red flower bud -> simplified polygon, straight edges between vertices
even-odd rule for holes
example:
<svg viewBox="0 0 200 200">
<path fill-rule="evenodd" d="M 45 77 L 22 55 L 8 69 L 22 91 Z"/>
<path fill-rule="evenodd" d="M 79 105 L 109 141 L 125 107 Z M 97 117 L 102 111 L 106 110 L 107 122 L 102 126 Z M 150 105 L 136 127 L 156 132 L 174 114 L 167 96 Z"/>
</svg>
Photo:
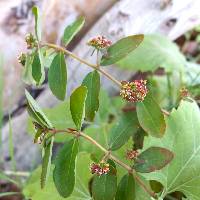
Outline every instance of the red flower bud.
<svg viewBox="0 0 200 200">
<path fill-rule="evenodd" d="M 110 164 L 106 163 L 103 162 L 99 164 L 95 163 L 92 163 L 90 166 L 90 170 L 92 174 L 98 174 L 96 175 L 100 176 L 104 174 L 107 174 L 108 173 L 110 169 L 109 170 L 109 165 Z"/>
<path fill-rule="evenodd" d="M 134 160 L 136 157 L 137 159 L 137 157 L 139 153 L 137 150 L 127 150 L 126 154 L 126 158 L 130 160 Z"/>
<path fill-rule="evenodd" d="M 107 48 L 112 45 L 112 42 L 104 37 L 105 36 L 98 36 L 94 38 L 90 40 L 89 40 L 87 44 L 90 46 L 91 46 L 99 50 L 102 49 Z"/>
<path fill-rule="evenodd" d="M 148 92 L 148 90 L 146 86 L 147 81 L 145 80 L 135 80 L 131 82 L 123 81 L 121 83 L 121 87 L 120 94 L 122 97 L 124 99 L 130 102 L 139 102 L 143 101 L 146 96 Z"/>
</svg>

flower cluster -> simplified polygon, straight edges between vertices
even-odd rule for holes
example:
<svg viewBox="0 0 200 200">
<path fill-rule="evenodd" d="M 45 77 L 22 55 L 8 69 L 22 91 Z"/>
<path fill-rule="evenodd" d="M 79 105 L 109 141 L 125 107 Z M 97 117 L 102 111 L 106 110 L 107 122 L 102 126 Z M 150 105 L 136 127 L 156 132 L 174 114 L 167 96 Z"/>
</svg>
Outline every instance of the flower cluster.
<svg viewBox="0 0 200 200">
<path fill-rule="evenodd" d="M 18 62 L 24 66 L 25 66 L 26 60 L 26 54 L 25 53 L 21 53 L 18 57 L 17 60 L 18 58 Z"/>
<path fill-rule="evenodd" d="M 143 101 L 146 96 L 148 92 L 148 90 L 146 86 L 147 81 L 145 80 L 136 80 L 131 82 L 123 81 L 121 83 L 121 87 L 120 94 L 122 97 L 124 99 L 130 102 L 139 102 Z"/>
<path fill-rule="evenodd" d="M 189 93 L 189 91 L 184 87 L 180 89 L 180 94 L 181 98 L 186 98 L 190 96 Z"/>
<path fill-rule="evenodd" d="M 137 157 L 139 153 L 137 150 L 127 150 L 126 154 L 126 158 L 130 160 L 134 160 L 136 157 L 137 159 Z"/>
<path fill-rule="evenodd" d="M 93 38 L 90 40 L 89 40 L 87 44 L 90 46 L 91 46 L 97 49 L 98 50 L 107 48 L 112 45 L 112 42 L 104 37 L 105 36 L 98 36 L 94 38 Z"/>
<path fill-rule="evenodd" d="M 33 35 L 32 33 L 28 33 L 25 38 L 26 44 L 27 42 L 27 47 L 28 49 L 32 49 L 37 46 L 37 44 L 36 40 Z"/>
<path fill-rule="evenodd" d="M 109 164 L 104 162 L 99 163 L 101 164 L 93 163 L 90 165 L 90 170 L 92 174 L 98 174 L 96 175 L 100 176 L 104 174 L 106 174 L 110 171 Z"/>
</svg>

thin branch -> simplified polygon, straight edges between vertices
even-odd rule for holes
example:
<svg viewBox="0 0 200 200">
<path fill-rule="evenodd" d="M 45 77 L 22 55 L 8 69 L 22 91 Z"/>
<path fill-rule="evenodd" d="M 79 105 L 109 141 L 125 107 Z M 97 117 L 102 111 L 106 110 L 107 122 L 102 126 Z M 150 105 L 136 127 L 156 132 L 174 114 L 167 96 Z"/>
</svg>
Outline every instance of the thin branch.
<svg viewBox="0 0 200 200">
<path fill-rule="evenodd" d="M 73 58 L 86 65 L 100 72 L 101 73 L 116 84 L 117 85 L 120 87 L 121 87 L 121 83 L 112 76 L 102 69 L 100 69 L 98 65 L 90 63 L 87 61 L 81 58 L 80 58 L 76 55 L 62 47 L 54 44 L 46 43 L 41 45 L 42 46 L 47 46 L 54 49 L 58 51 L 60 51 L 67 55 L 68 55 Z"/>
<path fill-rule="evenodd" d="M 30 173 L 29 172 L 17 171 L 4 171 L 5 174 L 9 176 L 19 176 L 26 177 L 30 176 Z"/>
<path fill-rule="evenodd" d="M 144 190 L 145 191 L 151 196 L 156 199 L 157 199 L 157 197 L 155 193 L 146 186 L 140 178 L 141 177 L 137 176 L 137 172 L 132 168 L 128 165 L 123 162 L 113 155 L 112 155 L 110 151 L 106 149 L 95 140 L 89 136 L 82 132 L 77 131 L 73 129 L 61 130 L 57 130 L 53 129 L 48 131 L 52 132 L 51 133 L 55 134 L 59 133 L 63 133 L 63 132 L 72 134 L 79 137 L 80 136 L 84 138 L 89 141 L 89 142 L 97 147 L 107 155 L 107 156 L 118 164 L 125 169 L 131 174 L 133 175 L 135 179 L 138 183 Z"/>
</svg>

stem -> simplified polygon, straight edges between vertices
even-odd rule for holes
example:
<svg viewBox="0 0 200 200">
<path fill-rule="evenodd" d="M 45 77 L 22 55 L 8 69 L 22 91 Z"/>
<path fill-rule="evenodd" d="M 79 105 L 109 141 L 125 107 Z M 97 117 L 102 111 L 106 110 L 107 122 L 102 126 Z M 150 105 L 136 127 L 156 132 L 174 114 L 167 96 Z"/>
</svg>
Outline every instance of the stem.
<svg viewBox="0 0 200 200">
<path fill-rule="evenodd" d="M 59 133 L 63 133 L 63 132 L 72 134 L 76 136 L 81 136 L 97 147 L 107 155 L 107 156 L 118 164 L 125 169 L 131 174 L 132 174 L 135 179 L 140 186 L 151 196 L 156 199 L 158 199 L 157 198 L 156 194 L 147 187 L 140 178 L 137 174 L 135 170 L 128 165 L 123 162 L 113 155 L 112 155 L 110 151 L 106 149 L 102 146 L 95 140 L 89 136 L 82 132 L 77 132 L 79 131 L 69 129 L 65 130 L 58 130 L 52 129 L 54 130 L 48 130 L 54 134 Z"/>
<path fill-rule="evenodd" d="M 173 104 L 172 90 L 172 87 L 170 77 L 170 73 L 168 73 L 166 74 L 167 78 L 167 84 L 168 88 L 169 102 L 169 108 L 171 108 Z"/>
<path fill-rule="evenodd" d="M 86 65 L 87 65 L 92 68 L 100 72 L 101 73 L 116 84 L 121 88 L 121 83 L 112 76 L 102 69 L 100 69 L 98 63 L 97 65 L 95 64 L 90 63 L 83 59 L 78 57 L 78 56 L 69 51 L 62 47 L 54 44 L 46 43 L 41 45 L 42 46 L 47 46 L 54 49 L 58 51 L 60 51 L 67 55 L 68 55 L 73 58 Z"/>
<path fill-rule="evenodd" d="M 4 171 L 5 174 L 9 176 L 20 176 L 27 177 L 31 174 L 28 172 L 24 172 L 18 171 L 14 172 L 16 171 Z"/>
</svg>

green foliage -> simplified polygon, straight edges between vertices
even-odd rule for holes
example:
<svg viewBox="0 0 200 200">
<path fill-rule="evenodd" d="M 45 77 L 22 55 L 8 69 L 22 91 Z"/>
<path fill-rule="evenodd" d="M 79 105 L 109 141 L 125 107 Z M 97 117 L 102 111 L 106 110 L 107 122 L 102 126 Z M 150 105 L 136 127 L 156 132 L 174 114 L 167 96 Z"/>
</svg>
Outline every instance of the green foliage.
<svg viewBox="0 0 200 200">
<path fill-rule="evenodd" d="M 119 120 L 119 122 L 113 127 L 109 136 L 109 149 L 113 151 L 118 149 L 128 141 L 128 140 L 138 129 L 139 124 L 137 119 L 136 112 L 132 112 L 131 111 L 124 113 Z"/>
<path fill-rule="evenodd" d="M 41 166 L 40 166 L 35 170 L 33 171 L 30 177 L 26 183 L 23 190 L 23 193 L 26 198 L 26 199 L 37 200 L 42 200 L 46 199 L 51 200 L 63 200 L 66 198 L 61 197 L 57 191 L 54 184 L 53 179 L 53 175 L 52 170 L 53 172 L 53 166 L 51 166 L 51 168 L 48 181 L 47 182 L 45 188 L 41 189 L 40 184 L 40 178 L 41 170 Z"/>
<path fill-rule="evenodd" d="M 167 72 L 170 72 L 175 70 L 179 70 L 183 71 L 186 64 L 186 61 L 184 57 L 180 52 L 175 44 L 165 37 L 160 35 L 145 35 L 144 40 L 141 44 L 135 51 L 131 53 L 117 64 L 124 69 L 139 70 L 143 72 L 148 71 L 154 71 L 160 67 L 164 68 Z"/>
<path fill-rule="evenodd" d="M 54 137 L 52 137 L 50 141 L 44 148 L 44 154 L 42 160 L 42 165 L 41 180 L 41 188 L 44 188 L 49 175 L 51 164 L 52 151 L 54 139 Z"/>
<path fill-rule="evenodd" d="M 83 120 L 85 116 L 85 103 L 87 95 L 87 88 L 85 86 L 81 86 L 74 90 L 70 97 L 70 109 L 72 117 L 73 120 L 78 130 L 80 130 L 83 122 Z"/>
<path fill-rule="evenodd" d="M 37 52 L 36 52 L 33 59 L 32 66 L 32 76 L 34 80 L 35 80 L 37 84 L 39 84 L 42 76 L 41 69 L 42 66 L 41 66 L 39 53 Z"/>
<path fill-rule="evenodd" d="M 140 44 L 143 40 L 144 36 L 142 35 L 132 35 L 134 36 L 129 36 L 118 41 L 107 49 L 107 53 L 102 57 L 100 64 L 103 66 L 109 65 L 113 64 L 117 62 L 128 55 L 129 54 L 140 45 Z"/>
<path fill-rule="evenodd" d="M 48 73 L 49 86 L 53 94 L 60 100 L 64 100 L 65 98 L 66 93 L 67 75 L 67 71 L 66 67 L 65 58 L 63 53 L 59 52 L 54 58 L 50 66 Z"/>
<path fill-rule="evenodd" d="M 35 84 L 35 80 L 33 79 L 32 72 L 32 67 L 33 57 L 34 59 L 33 54 L 28 54 L 27 53 L 26 58 L 25 66 L 22 73 L 22 80 L 27 84 Z"/>
<path fill-rule="evenodd" d="M 35 18 L 35 34 L 38 41 L 42 40 L 41 39 L 41 33 L 42 35 L 41 26 L 41 22 L 38 9 L 35 5 L 32 9 L 32 12 Z"/>
<path fill-rule="evenodd" d="M 95 116 L 95 114 L 98 110 L 99 106 L 99 101 L 100 83 L 100 77 L 99 73 L 95 70 L 95 71 L 89 73 L 84 79 L 82 83 L 83 86 L 86 86 L 88 91 L 86 100 L 85 105 L 85 114 L 86 120 L 91 121 L 93 121 Z"/>
<path fill-rule="evenodd" d="M 163 113 L 162 113 L 161 109 L 154 99 L 151 93 L 148 93 L 147 96 L 143 102 L 141 102 L 137 103 L 136 107 L 138 119 L 141 126 L 147 133 L 155 137 L 161 137 L 164 135 L 166 126 Z"/>
<path fill-rule="evenodd" d="M 75 183 L 75 161 L 78 151 L 78 143 L 77 139 L 72 139 L 63 145 L 63 146 L 58 153 L 55 162 L 55 168 L 53 174 L 54 182 L 57 189 L 60 195 L 66 198 L 66 197 L 70 196 L 73 191 Z"/>
<path fill-rule="evenodd" d="M 150 173 L 145 175 L 147 179 L 156 180 L 161 183 L 164 187 L 163 197 L 168 194 L 174 191 L 178 191 L 182 192 L 190 199 L 198 199 L 200 195 L 198 188 L 200 184 L 199 179 L 200 161 L 199 154 L 200 146 L 199 133 L 198 131 L 200 127 L 200 112 L 198 107 L 195 103 L 191 103 L 183 100 L 177 110 L 174 109 L 171 113 L 169 117 L 166 117 L 166 122 L 167 126 L 166 133 L 162 139 L 157 139 L 152 137 L 148 138 L 145 142 L 145 148 L 148 148 L 149 146 L 158 145 L 162 147 L 166 148 L 174 152 L 174 158 L 168 167 L 166 167 L 159 171 L 155 173 Z"/>
<path fill-rule="evenodd" d="M 158 147 L 150 147 L 139 155 L 135 161 L 134 168 L 137 172 L 143 173 L 147 173 L 162 169 L 164 167 L 173 159 L 173 153 L 170 151 L 164 148 Z"/>
<path fill-rule="evenodd" d="M 113 162 L 109 161 L 110 166 L 111 166 L 110 170 L 108 174 L 103 174 L 105 175 L 99 176 L 95 175 L 92 182 L 92 195 L 94 199 L 95 200 L 113 200 L 115 196 L 117 189 L 117 183 L 116 168 L 115 164 Z"/>
<path fill-rule="evenodd" d="M 62 41 L 65 46 L 67 46 L 75 36 L 82 28 L 84 25 L 85 21 L 84 17 L 80 17 L 78 18 L 70 25 L 65 28 L 63 38 L 62 36 Z"/>
<path fill-rule="evenodd" d="M 118 186 L 116 195 L 115 200 L 135 200 L 135 182 L 133 176 L 131 174 L 127 174 L 125 175 L 124 175 L 120 181 L 119 185 Z"/>
<path fill-rule="evenodd" d="M 34 121 L 39 122 L 37 123 L 43 126 L 43 127 L 52 128 L 52 124 L 51 123 L 40 108 L 36 101 L 33 98 L 26 89 L 25 93 L 27 101 L 27 108 L 30 115 L 32 117 Z"/>
<path fill-rule="evenodd" d="M 32 38 L 33 44 L 26 38 L 29 52 L 19 58 L 20 63 L 25 64 L 23 72 L 23 79 L 26 83 L 38 86 L 42 84 L 45 78 L 44 67 L 48 68 L 48 76 L 49 86 L 53 94 L 60 100 L 65 100 L 67 81 L 67 72 L 65 60 L 65 54 L 95 69 L 86 75 L 81 85 L 72 92 L 70 99 L 63 103 L 59 103 L 56 107 L 42 111 L 31 95 L 26 90 L 27 108 L 36 129 L 29 125 L 29 129 L 35 133 L 34 142 L 41 143 L 41 149 L 43 149 L 42 166 L 35 171 L 24 187 L 23 192 L 26 199 L 39 200 L 47 199 L 52 200 L 66 198 L 70 200 L 121 200 L 144 200 L 155 199 L 155 195 L 152 190 L 156 191 L 159 200 L 173 196 L 172 192 L 182 192 L 189 199 L 194 200 L 199 199 L 199 173 L 200 169 L 198 132 L 200 124 L 200 112 L 198 107 L 193 101 L 187 102 L 183 100 L 180 104 L 180 99 L 192 99 L 188 95 L 186 90 L 180 94 L 181 87 L 187 86 L 194 96 L 198 98 L 199 74 L 199 67 L 185 71 L 184 67 L 186 63 L 185 59 L 174 44 L 162 36 L 152 35 L 145 36 L 144 42 L 140 45 L 143 40 L 143 35 L 134 35 L 123 38 L 107 48 L 102 49 L 110 42 L 104 37 L 97 37 L 92 40 L 100 48 L 99 53 L 103 54 L 100 61 L 100 66 L 98 60 L 100 55 L 98 54 L 96 64 L 91 63 L 79 57 L 65 48 L 81 29 L 84 24 L 84 18 L 81 17 L 65 29 L 62 39 L 64 47 L 41 42 L 41 30 L 38 10 L 35 6 L 32 11 L 35 17 L 35 34 L 36 38 Z M 160 74 L 147 73 L 148 87 L 149 92 L 142 102 L 126 102 L 119 96 L 112 98 L 106 93 L 100 89 L 100 72 L 120 88 L 122 83 L 114 78 L 109 72 L 103 70 L 101 67 L 116 63 L 123 68 L 145 71 L 154 71 L 160 67 L 165 69 L 159 70 Z M 57 154 L 54 163 L 55 167 L 51 165 L 52 149 L 54 142 L 65 142 Z M 134 86 L 118 92 L 129 96 L 129 91 L 134 90 Z M 0 174 L 0 178 L 10 181 L 13 179 Z M 42 191 L 39 185 L 39 177 L 40 173 Z M 102 163 L 109 164 L 102 168 Z M 134 92 L 136 97 L 141 94 Z M 174 109 L 170 112 L 173 107 L 178 109 Z"/>
</svg>

